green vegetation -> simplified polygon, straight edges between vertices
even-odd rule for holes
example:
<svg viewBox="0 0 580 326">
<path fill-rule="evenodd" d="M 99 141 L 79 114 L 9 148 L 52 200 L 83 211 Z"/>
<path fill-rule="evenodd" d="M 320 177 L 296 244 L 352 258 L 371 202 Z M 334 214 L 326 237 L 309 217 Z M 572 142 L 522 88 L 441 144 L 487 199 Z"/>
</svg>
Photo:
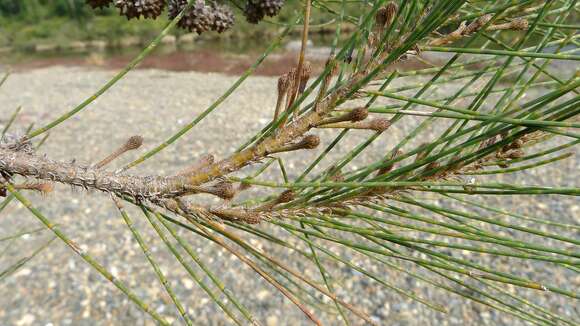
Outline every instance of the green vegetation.
<svg viewBox="0 0 580 326">
<path fill-rule="evenodd" d="M 118 43 L 122 38 L 131 37 L 138 37 L 145 43 L 154 37 L 168 22 L 165 15 L 156 20 L 128 21 L 125 17 L 119 16 L 116 8 L 111 7 L 100 10 L 93 10 L 82 0 L 24 0 L 20 1 L 6 0 L 0 0 L 0 47 L 13 47 L 20 50 L 32 49 L 39 44 L 52 44 L 58 46 L 64 46 L 75 41 L 105 40 L 110 44 Z M 255 37 L 265 34 L 275 34 L 293 17 L 300 6 L 299 2 L 289 1 L 275 21 L 265 21 L 256 26 L 246 22 L 239 6 L 234 5 L 236 17 L 236 28 L 232 31 L 227 32 L 222 37 Z M 313 20 L 313 25 L 329 23 L 333 21 L 333 14 L 320 11 Z M 177 29 L 172 31 L 172 35 L 181 35 L 183 31 Z M 217 33 L 209 33 L 203 37 L 217 37 Z"/>
</svg>

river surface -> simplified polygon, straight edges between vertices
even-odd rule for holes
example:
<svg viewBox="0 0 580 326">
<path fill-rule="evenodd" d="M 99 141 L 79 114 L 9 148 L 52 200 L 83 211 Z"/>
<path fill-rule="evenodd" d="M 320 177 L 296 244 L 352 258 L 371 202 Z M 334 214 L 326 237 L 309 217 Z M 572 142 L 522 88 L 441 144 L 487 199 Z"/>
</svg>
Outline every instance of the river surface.
<svg viewBox="0 0 580 326">
<path fill-rule="evenodd" d="M 261 39 L 217 39 L 207 40 L 197 39 L 192 42 L 184 43 L 180 42 L 160 45 L 140 64 L 138 68 L 144 68 L 179 71 L 217 72 L 232 75 L 238 75 L 242 73 L 254 63 L 268 47 L 274 37 Z M 6 65 L 17 71 L 54 66 L 93 66 L 108 69 L 118 69 L 123 67 L 139 54 L 146 45 L 99 49 L 65 50 L 57 50 L 37 52 L 29 52 L 15 51 L 0 54 L 0 65 Z M 300 41 L 296 38 L 287 40 L 271 53 L 257 71 L 258 75 L 276 76 L 286 71 L 296 62 L 297 54 L 300 48 Z M 311 61 L 324 61 L 329 52 L 332 41 L 332 36 L 324 35 L 312 35 L 308 55 Z"/>
</svg>

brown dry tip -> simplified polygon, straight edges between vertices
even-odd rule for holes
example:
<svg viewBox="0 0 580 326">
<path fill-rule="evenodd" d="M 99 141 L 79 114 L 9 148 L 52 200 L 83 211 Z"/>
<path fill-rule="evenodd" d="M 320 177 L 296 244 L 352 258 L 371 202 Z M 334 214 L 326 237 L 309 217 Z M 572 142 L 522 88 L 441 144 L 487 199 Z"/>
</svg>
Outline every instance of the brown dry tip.
<svg viewBox="0 0 580 326">
<path fill-rule="evenodd" d="M 370 129 L 380 132 L 387 130 L 390 126 L 391 124 L 389 120 L 384 118 L 379 118 L 372 120 L 369 125 Z"/>
<path fill-rule="evenodd" d="M 143 137 L 138 135 L 136 135 L 129 138 L 125 145 L 125 148 L 128 150 L 134 150 L 139 148 L 143 143 Z"/>
<path fill-rule="evenodd" d="M 309 149 L 313 149 L 319 146 L 320 142 L 320 138 L 318 136 L 314 135 L 307 135 L 300 141 L 299 146 L 300 148 Z"/>
</svg>

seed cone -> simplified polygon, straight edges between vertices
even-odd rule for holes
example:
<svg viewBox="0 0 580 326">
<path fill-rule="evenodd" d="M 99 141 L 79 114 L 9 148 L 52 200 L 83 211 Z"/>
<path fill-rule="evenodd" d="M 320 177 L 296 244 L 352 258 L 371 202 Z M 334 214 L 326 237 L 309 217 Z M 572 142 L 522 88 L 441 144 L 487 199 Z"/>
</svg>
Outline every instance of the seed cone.
<svg viewBox="0 0 580 326">
<path fill-rule="evenodd" d="M 274 16 L 278 15 L 281 9 L 285 3 L 285 0 L 248 0 L 245 7 L 244 11 L 247 21 L 251 23 L 256 24 L 260 21 L 266 16 L 274 17 Z"/>
<path fill-rule="evenodd" d="M 253 3 L 252 1 L 248 1 L 246 4 L 244 11 L 244 14 L 248 22 L 254 24 L 258 24 L 265 16 L 265 14 L 261 8 Z"/>
<path fill-rule="evenodd" d="M 229 7 L 223 6 L 218 5 L 214 3 L 211 7 L 213 10 L 213 20 L 211 26 L 211 30 L 221 33 L 229 29 L 233 26 L 234 22 L 234 16 Z"/>
<path fill-rule="evenodd" d="M 112 0 L 86 0 L 86 3 L 94 9 L 107 7 L 114 1 Z"/>
<path fill-rule="evenodd" d="M 115 0 L 115 6 L 120 9 L 120 14 L 125 16 L 129 19 L 137 18 L 138 19 L 142 17 L 147 18 L 155 19 L 163 12 L 166 2 L 165 0 Z"/>
<path fill-rule="evenodd" d="M 284 0 L 263 0 L 259 1 L 253 0 L 257 2 L 259 6 L 265 14 L 266 15 L 272 17 L 276 16 L 279 12 L 283 6 L 285 2 Z"/>
<path fill-rule="evenodd" d="M 197 0 L 178 22 L 177 26 L 183 29 L 200 34 L 211 29 L 213 18 L 212 12 L 210 7 L 205 5 L 204 1 Z M 186 0 L 170 0 L 168 10 L 169 18 L 174 19 L 186 6 L 188 1 Z"/>
</svg>

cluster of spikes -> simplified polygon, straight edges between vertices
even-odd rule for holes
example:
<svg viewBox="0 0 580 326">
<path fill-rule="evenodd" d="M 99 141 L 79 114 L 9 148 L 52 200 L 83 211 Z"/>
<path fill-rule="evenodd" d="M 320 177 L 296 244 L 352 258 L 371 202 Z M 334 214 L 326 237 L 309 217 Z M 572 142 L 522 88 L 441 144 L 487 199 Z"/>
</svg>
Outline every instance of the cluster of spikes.
<svg viewBox="0 0 580 326">
<path fill-rule="evenodd" d="M 277 15 L 285 4 L 285 0 L 247 0 L 244 11 L 244 14 L 248 22 L 256 24 L 265 18 L 265 16 L 273 17 Z"/>
<path fill-rule="evenodd" d="M 224 5 L 220 5 L 213 1 L 195 0 L 187 10 L 188 0 L 86 0 L 86 3 L 95 9 L 108 7 L 112 4 L 119 9 L 120 14 L 127 17 L 127 19 L 138 19 L 142 18 L 149 19 L 156 19 L 162 14 L 166 6 L 168 7 L 168 15 L 170 19 L 175 19 L 185 8 L 186 10 L 182 17 L 178 22 L 178 26 L 183 29 L 200 34 L 209 31 L 214 31 L 221 33 L 231 28 L 234 23 L 234 16 L 230 8 Z M 264 2 L 271 2 L 271 0 L 263 1 Z"/>
</svg>

